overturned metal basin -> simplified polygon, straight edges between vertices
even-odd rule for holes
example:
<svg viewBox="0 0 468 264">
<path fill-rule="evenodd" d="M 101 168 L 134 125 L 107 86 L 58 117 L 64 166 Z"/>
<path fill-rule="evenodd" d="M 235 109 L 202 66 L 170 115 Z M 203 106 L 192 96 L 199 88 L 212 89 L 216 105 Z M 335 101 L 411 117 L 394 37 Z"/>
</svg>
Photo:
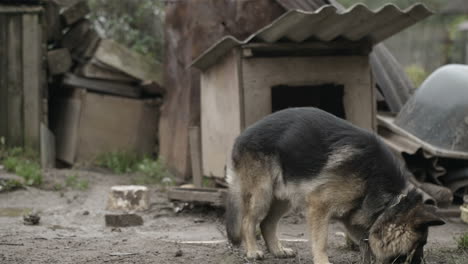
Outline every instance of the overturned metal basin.
<svg viewBox="0 0 468 264">
<path fill-rule="evenodd" d="M 468 159 L 468 66 L 464 65 L 448 65 L 440 68 L 430 75 L 405 105 L 395 119 L 395 124 L 402 129 L 418 139 L 422 145 L 426 145 L 432 154 L 452 158 Z"/>
</svg>

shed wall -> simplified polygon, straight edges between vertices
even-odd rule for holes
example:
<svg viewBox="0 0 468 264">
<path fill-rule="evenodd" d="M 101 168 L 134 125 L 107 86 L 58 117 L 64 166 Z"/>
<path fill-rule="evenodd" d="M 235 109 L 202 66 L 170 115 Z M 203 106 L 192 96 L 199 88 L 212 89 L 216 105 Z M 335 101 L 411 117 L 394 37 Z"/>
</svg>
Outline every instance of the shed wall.
<svg viewBox="0 0 468 264">
<path fill-rule="evenodd" d="M 272 112 L 271 87 L 279 85 L 300 86 L 325 84 L 330 83 L 344 85 L 344 94 L 343 103 L 347 120 L 365 129 L 374 130 L 376 126 L 374 92 L 368 56 L 351 56 L 349 57 L 288 57 L 266 58 L 243 58 L 242 64 L 245 122 L 245 126 L 249 126 Z"/>
</svg>

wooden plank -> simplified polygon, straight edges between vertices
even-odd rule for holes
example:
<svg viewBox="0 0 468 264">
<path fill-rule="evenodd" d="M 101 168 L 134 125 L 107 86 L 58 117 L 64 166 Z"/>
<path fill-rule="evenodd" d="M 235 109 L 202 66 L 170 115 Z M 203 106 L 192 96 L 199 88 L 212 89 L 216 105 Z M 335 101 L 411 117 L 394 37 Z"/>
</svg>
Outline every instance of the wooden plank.
<svg viewBox="0 0 468 264">
<path fill-rule="evenodd" d="M 24 143 L 25 147 L 38 151 L 40 148 L 40 129 L 42 102 L 42 96 L 40 82 L 40 78 L 42 62 L 41 49 L 42 51 L 42 33 L 39 24 L 39 17 L 35 14 L 24 14 L 22 20 L 23 30 L 22 41 L 22 59 L 23 73 L 22 77 L 23 81 L 23 100 Z"/>
<path fill-rule="evenodd" d="M 55 0 L 46 0 L 48 1 L 44 1 L 44 19 L 47 36 L 47 40 L 49 43 L 53 43 L 57 42 L 61 39 L 62 35 L 62 28 L 60 16 L 60 7 L 56 2 Z"/>
<path fill-rule="evenodd" d="M 93 57 L 96 50 L 101 40 L 101 39 L 97 32 L 93 29 L 94 30 L 90 30 L 86 36 L 86 45 L 83 45 L 78 51 L 82 58 L 89 59 Z"/>
<path fill-rule="evenodd" d="M 0 60 L 0 139 L 2 138 L 6 139 L 8 132 L 8 88 L 7 84 L 8 68 L 8 56 L 7 58 L 8 50 L 8 45 L 0 45 L 0 58 L 4 58 Z M 0 43 L 7 43 L 8 36 L 7 23 L 7 16 L 4 14 L 0 14 Z"/>
<path fill-rule="evenodd" d="M 41 132 L 41 164 L 42 168 L 54 168 L 55 166 L 56 153 L 55 152 L 55 137 L 53 133 L 42 123 L 41 124 L 40 130 Z"/>
<path fill-rule="evenodd" d="M 109 70 L 105 68 L 101 67 L 97 64 L 90 62 L 89 62 L 81 66 L 77 69 L 77 74 L 78 74 L 84 77 L 91 78 L 107 80 L 114 81 L 132 82 L 136 82 L 139 81 L 134 78 L 123 73 L 117 73 L 119 72 Z"/>
<path fill-rule="evenodd" d="M 91 24 L 88 20 L 84 20 L 79 22 L 67 31 L 64 35 L 61 41 L 61 46 L 68 49 L 71 52 L 77 48 L 82 44 L 82 40 L 86 37 L 86 35 L 91 28 Z"/>
<path fill-rule="evenodd" d="M 150 80 L 162 84 L 162 66 L 158 63 L 126 48 L 123 46 L 109 39 L 105 39 L 100 42 L 95 54 L 94 58 L 103 63 L 140 80 Z"/>
<path fill-rule="evenodd" d="M 202 73 L 201 80 L 201 113 L 202 149 L 203 175 L 211 177 L 224 178 L 225 174 L 225 165 L 235 139 L 241 133 L 241 116 L 240 79 L 238 70 L 237 59 L 240 54 L 234 50 L 227 56 L 223 57 L 215 67 L 213 67 Z"/>
<path fill-rule="evenodd" d="M 7 40 L 8 52 L 7 56 L 8 60 L 7 77 L 8 101 L 8 131 L 6 141 L 9 146 L 23 146 L 23 118 L 22 81 L 23 77 L 22 72 L 22 47 L 21 43 L 22 37 L 22 17 L 19 15 L 8 16 L 7 26 L 8 24 L 8 33 Z"/>
<path fill-rule="evenodd" d="M 193 188 L 195 189 L 187 188 L 172 188 L 167 191 L 168 199 L 173 200 L 188 202 L 208 203 L 217 206 L 225 206 L 225 201 L 227 194 L 227 190 L 225 189 Z"/>
<path fill-rule="evenodd" d="M 53 75 L 56 75 L 65 73 L 69 71 L 72 65 L 72 61 L 70 53 L 68 49 L 64 48 L 60 49 L 58 49 L 49 51 L 47 54 L 47 58 L 49 73 Z"/>
<path fill-rule="evenodd" d="M 63 80 L 63 84 L 68 86 L 84 88 L 94 91 L 99 92 L 116 95 L 134 98 L 140 98 L 142 93 L 141 88 L 137 86 L 125 84 L 121 82 L 117 82 L 104 80 L 90 79 L 81 77 L 71 74 L 66 74 Z"/>
<path fill-rule="evenodd" d="M 56 158 L 69 164 L 74 164 L 77 152 L 78 136 L 79 122 L 81 111 L 81 99 L 72 99 L 60 98 L 51 102 L 52 108 L 50 117 L 51 119 L 51 127 L 56 139 Z"/>
<path fill-rule="evenodd" d="M 203 174 L 202 169 L 202 159 L 201 146 L 201 142 L 200 127 L 189 127 L 189 140 L 190 150 L 192 169 L 192 173 L 193 183 L 196 188 L 202 187 Z"/>
<path fill-rule="evenodd" d="M 77 22 L 85 17 L 90 11 L 87 1 L 79 1 L 74 4 L 70 6 L 63 10 L 62 14 L 61 12 L 61 16 L 63 23 L 67 26 L 69 26 Z"/>
<path fill-rule="evenodd" d="M 166 91 L 165 87 L 163 87 L 157 83 L 151 81 L 147 81 L 142 83 L 141 86 L 145 94 L 154 95 L 165 95 L 167 91 Z"/>
</svg>

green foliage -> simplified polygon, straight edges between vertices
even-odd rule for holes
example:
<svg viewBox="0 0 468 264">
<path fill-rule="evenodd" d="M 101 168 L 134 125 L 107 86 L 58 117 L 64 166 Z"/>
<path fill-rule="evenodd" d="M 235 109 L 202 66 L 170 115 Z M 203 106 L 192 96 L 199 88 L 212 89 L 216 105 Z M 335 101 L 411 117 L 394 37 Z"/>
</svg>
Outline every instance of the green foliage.
<svg viewBox="0 0 468 264">
<path fill-rule="evenodd" d="M 174 181 L 173 177 L 167 169 L 164 164 L 161 160 L 153 160 L 148 158 L 144 158 L 138 163 L 136 170 L 137 174 L 134 180 L 134 184 L 144 184 L 142 185 L 151 184 L 160 184 L 164 186 L 168 186 L 173 185 Z"/>
<path fill-rule="evenodd" d="M 424 68 L 418 65 L 413 64 L 405 68 L 405 70 L 408 76 L 415 86 L 416 88 L 419 87 L 428 76 L 428 74 L 424 69 Z"/>
<path fill-rule="evenodd" d="M 468 233 L 464 233 L 464 234 L 460 236 L 456 239 L 458 248 L 464 250 L 468 250 Z"/>
<path fill-rule="evenodd" d="M 68 175 L 66 179 L 65 180 L 65 185 L 73 189 L 84 190 L 88 189 L 89 185 L 89 183 L 87 179 L 79 179 L 79 177 L 75 174 L 71 174 L 73 175 Z M 59 190 L 58 188 L 57 190 Z"/>
<path fill-rule="evenodd" d="M 139 157 L 135 154 L 123 151 L 117 151 L 115 152 L 104 153 L 97 157 L 96 164 L 102 167 L 107 168 L 118 174 L 134 172 L 139 161 Z"/>
<path fill-rule="evenodd" d="M 21 148 L 14 148 L 8 149 L 2 146 L 0 153 L 1 153 L 0 160 L 2 160 L 5 169 L 9 172 L 17 174 L 19 176 L 24 178 L 24 183 L 27 185 L 40 185 L 42 182 L 42 171 L 38 161 L 37 153 L 31 150 L 24 150 Z"/>
<path fill-rule="evenodd" d="M 23 188 L 23 184 L 19 181 L 14 179 L 7 179 L 5 180 L 0 180 L 0 192 L 7 192 L 12 191 Z"/>
<path fill-rule="evenodd" d="M 87 0 L 91 10 L 90 18 L 97 30 L 105 37 L 113 39 L 129 48 L 146 56 L 150 56 L 162 62 L 163 40 L 164 2 L 159 0 L 118 1 L 98 0 Z"/>
<path fill-rule="evenodd" d="M 160 184 L 166 186 L 172 185 L 174 181 L 172 176 L 165 166 L 163 161 L 159 160 L 154 160 L 147 157 L 140 157 L 137 155 L 132 153 L 121 151 L 106 153 L 99 156 L 96 162 L 97 165 L 112 170 L 115 174 L 131 173 L 135 173 L 134 184 Z"/>
</svg>

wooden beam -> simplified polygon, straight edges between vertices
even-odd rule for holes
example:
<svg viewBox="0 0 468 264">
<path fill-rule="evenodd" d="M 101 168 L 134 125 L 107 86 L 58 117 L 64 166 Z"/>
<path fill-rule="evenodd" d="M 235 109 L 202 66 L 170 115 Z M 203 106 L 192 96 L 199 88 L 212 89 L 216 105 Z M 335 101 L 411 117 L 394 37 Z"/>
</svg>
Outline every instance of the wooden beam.
<svg viewBox="0 0 468 264">
<path fill-rule="evenodd" d="M 87 6 L 87 1 L 79 1 L 62 11 L 61 16 L 63 23 L 67 26 L 69 26 L 77 22 L 86 16 L 90 11 L 88 4 Z"/>
<path fill-rule="evenodd" d="M 99 79 L 114 81 L 133 82 L 137 82 L 138 80 L 124 73 L 120 73 L 115 71 L 112 71 L 103 67 L 101 67 L 97 64 L 90 62 L 89 62 L 84 65 L 79 67 L 77 70 L 77 74 L 78 74 L 85 77 Z"/>
<path fill-rule="evenodd" d="M 50 43 L 58 42 L 62 36 L 62 26 L 60 16 L 60 6 L 53 0 L 49 0 L 44 2 L 44 20 L 46 27 L 47 37 L 47 41 Z"/>
<path fill-rule="evenodd" d="M 52 75 L 56 75 L 65 73 L 69 71 L 72 65 L 72 61 L 70 53 L 68 49 L 64 48 L 60 49 L 52 50 L 47 53 L 48 65 L 49 73 Z"/>
<path fill-rule="evenodd" d="M 371 42 L 367 40 L 355 41 L 338 40 L 329 42 L 314 41 L 301 43 L 250 43 L 242 46 L 243 50 L 243 57 L 262 56 L 280 56 L 282 55 L 289 56 L 293 55 L 298 56 L 317 55 L 344 54 L 354 55 L 352 54 L 361 55 L 367 55 L 371 52 L 372 48 Z M 250 50 L 246 56 L 245 50 Z"/>
<path fill-rule="evenodd" d="M 141 88 L 135 85 L 124 84 L 121 82 L 116 82 L 104 80 L 90 79 L 79 77 L 75 75 L 71 74 L 66 74 L 63 83 L 68 86 L 84 88 L 94 91 L 101 92 L 109 94 L 117 95 L 134 98 L 140 98 L 142 93 Z"/>
<path fill-rule="evenodd" d="M 193 183 L 196 188 L 201 188 L 203 179 L 202 168 L 201 142 L 200 127 L 189 127 L 189 140 L 191 160 L 192 173 Z"/>
<path fill-rule="evenodd" d="M 87 20 L 83 20 L 75 25 L 65 33 L 61 41 L 61 46 L 68 49 L 71 52 L 79 47 L 82 43 L 83 39 L 85 39 L 86 35 L 91 28 L 91 23 Z"/>
<path fill-rule="evenodd" d="M 22 44 L 22 55 L 23 103 L 24 141 L 24 147 L 35 150 L 35 151 L 39 152 L 40 148 L 40 126 L 42 114 L 42 89 L 40 81 L 42 61 L 41 52 L 42 48 L 41 46 L 42 42 L 41 38 L 42 34 L 38 16 L 34 14 L 25 14 L 22 18 L 23 31 Z"/>
<path fill-rule="evenodd" d="M 8 84 L 8 62 L 8 45 L 0 45 L 0 58 L 4 58 L 0 60 L 0 141 L 2 138 L 6 139 L 8 132 Z M 8 43 L 7 16 L 0 15 L 0 43 Z"/>
<path fill-rule="evenodd" d="M 8 62 L 7 73 L 7 87 L 8 93 L 6 101 L 8 105 L 8 131 L 6 139 L 8 146 L 23 146 L 23 98 L 22 81 L 23 77 L 22 72 L 22 47 L 21 43 L 22 35 L 22 25 L 21 16 L 8 16 L 7 27 L 7 40 L 8 54 L 6 54 Z"/>
<path fill-rule="evenodd" d="M 121 45 L 109 39 L 105 39 L 100 42 L 93 58 L 105 64 L 140 80 L 151 80 L 161 84 L 162 82 L 162 67 L 156 60 L 152 60 L 128 49 Z"/>
<path fill-rule="evenodd" d="M 41 156 L 41 164 L 42 168 L 54 168 L 55 166 L 56 153 L 55 152 L 55 137 L 53 133 L 42 123 L 40 129 L 41 133 Z"/>
<path fill-rule="evenodd" d="M 221 207 L 225 205 L 225 202 L 227 194 L 227 189 L 197 188 L 170 188 L 167 193 L 169 199 L 174 200 L 186 202 L 190 202 L 207 203 L 212 205 Z"/>
</svg>

